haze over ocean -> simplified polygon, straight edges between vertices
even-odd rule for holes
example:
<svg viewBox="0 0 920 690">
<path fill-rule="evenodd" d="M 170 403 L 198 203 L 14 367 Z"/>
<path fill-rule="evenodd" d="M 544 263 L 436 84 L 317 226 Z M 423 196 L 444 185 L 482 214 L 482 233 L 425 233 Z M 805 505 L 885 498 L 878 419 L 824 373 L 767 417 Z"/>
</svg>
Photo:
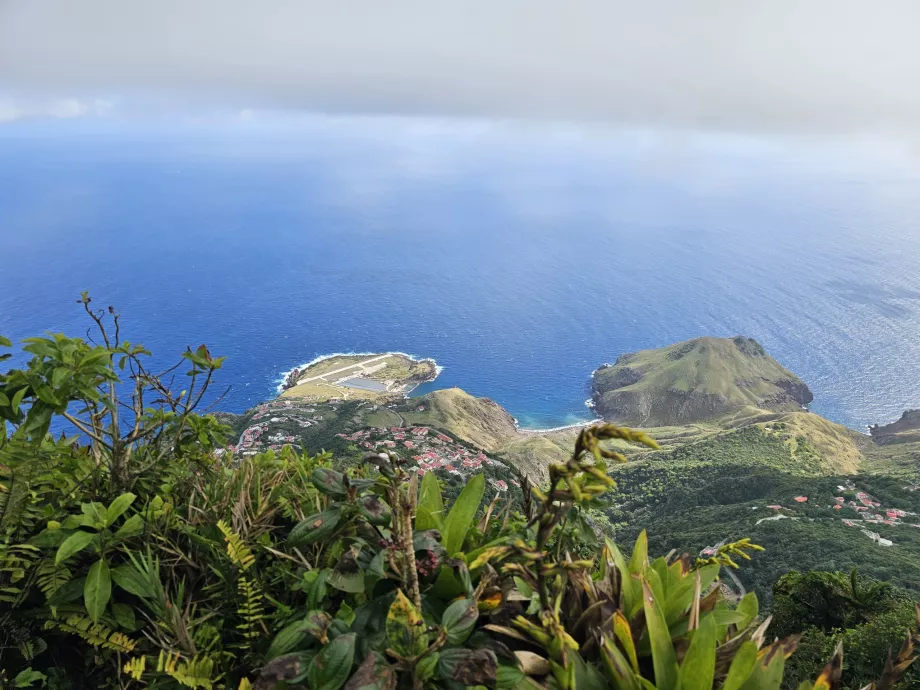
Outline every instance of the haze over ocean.
<svg viewBox="0 0 920 690">
<path fill-rule="evenodd" d="M 81 290 L 121 310 L 128 339 L 146 344 L 164 364 L 188 345 L 208 344 L 212 353 L 229 356 L 220 382 L 234 386 L 222 408 L 238 412 L 274 395 L 280 373 L 326 352 L 397 350 L 434 358 L 445 368 L 434 387 L 458 386 L 501 403 L 526 426 L 551 427 L 585 419 L 590 371 L 622 353 L 704 335 L 753 337 L 813 388 L 813 411 L 858 429 L 895 418 L 907 407 L 920 406 L 920 176 L 909 160 L 883 147 L 804 138 L 764 138 L 615 131 L 548 125 L 421 119 L 315 117 L 261 127 L 258 121 L 180 127 L 25 121 L 0 128 L 0 334 L 17 339 L 50 330 L 81 334 L 87 326 L 75 300 Z"/>
</svg>

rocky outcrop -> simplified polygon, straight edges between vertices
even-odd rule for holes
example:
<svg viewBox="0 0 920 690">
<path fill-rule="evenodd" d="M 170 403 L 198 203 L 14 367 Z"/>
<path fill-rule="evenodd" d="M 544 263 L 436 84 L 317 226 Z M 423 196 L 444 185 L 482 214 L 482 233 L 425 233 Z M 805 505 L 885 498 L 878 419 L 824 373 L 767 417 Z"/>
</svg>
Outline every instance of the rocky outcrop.
<svg viewBox="0 0 920 690">
<path fill-rule="evenodd" d="M 920 409 L 911 409 L 904 412 L 901 418 L 894 422 L 886 425 L 877 425 L 870 426 L 869 431 L 874 441 L 880 445 L 888 445 L 900 443 L 920 442 Z"/>
</svg>

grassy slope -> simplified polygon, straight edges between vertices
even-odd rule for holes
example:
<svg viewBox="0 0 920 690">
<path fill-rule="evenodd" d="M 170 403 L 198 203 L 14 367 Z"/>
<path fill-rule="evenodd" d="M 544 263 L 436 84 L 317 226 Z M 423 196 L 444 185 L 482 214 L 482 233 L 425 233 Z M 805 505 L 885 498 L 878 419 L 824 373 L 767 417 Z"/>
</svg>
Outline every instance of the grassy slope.
<svg viewBox="0 0 920 690">
<path fill-rule="evenodd" d="M 676 423 L 681 424 L 720 417 L 746 407 L 762 408 L 778 411 L 793 411 L 801 407 L 789 394 L 789 388 L 798 389 L 807 400 L 810 395 L 801 380 L 765 353 L 760 345 L 754 341 L 742 338 L 724 339 L 705 337 L 654 350 L 646 350 L 622 356 L 615 365 L 598 369 L 594 375 L 595 403 L 597 411 L 607 418 L 637 426 L 659 426 Z"/>
<path fill-rule="evenodd" d="M 458 388 L 452 388 L 432 392 L 408 402 L 402 414 L 407 422 L 413 424 L 428 424 L 448 431 L 457 437 L 491 452 L 496 451 L 518 434 L 513 417 L 498 404 L 487 398 L 479 398 L 472 396 Z M 422 412 L 416 411 L 417 406 L 422 406 L 426 409 Z"/>
</svg>

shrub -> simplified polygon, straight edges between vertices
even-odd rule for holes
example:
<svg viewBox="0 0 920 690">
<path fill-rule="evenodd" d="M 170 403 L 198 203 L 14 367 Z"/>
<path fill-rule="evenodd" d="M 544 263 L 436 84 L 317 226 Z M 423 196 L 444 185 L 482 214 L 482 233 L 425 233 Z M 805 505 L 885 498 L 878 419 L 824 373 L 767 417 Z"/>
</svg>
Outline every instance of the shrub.
<svg viewBox="0 0 920 690">
<path fill-rule="evenodd" d="M 645 434 L 607 424 L 583 430 L 568 463 L 549 467 L 550 483 L 541 489 L 522 478 L 523 508 L 497 497 L 485 504 L 485 478 L 472 477 L 448 506 L 434 474 L 420 475 L 396 455 L 370 454 L 343 471 L 326 455 L 297 454 L 291 448 L 236 459 L 223 448 L 225 430 L 215 418 L 198 412 L 221 362 L 203 346 L 183 355 L 187 385 L 177 392 L 169 380 L 176 368 L 156 374 L 147 370 L 145 349 L 121 341 L 117 314 L 93 311 L 86 295 L 80 301 L 99 329 L 100 346 L 58 335 L 26 340 L 29 363 L 0 375 L 0 564 L 0 657 L 6 686 L 61 688 L 240 688 L 305 687 L 326 690 L 450 688 L 778 688 L 798 636 L 770 642 L 753 593 L 731 606 L 720 587 L 719 572 L 759 548 L 745 540 L 722 546 L 711 558 L 695 560 L 683 555 L 649 558 L 645 532 L 626 555 L 609 539 L 597 541 L 587 514 L 604 509 L 603 495 L 613 486 L 605 462 L 625 460 L 606 443 L 615 439 L 655 447 Z M 888 669 L 880 687 L 888 687 L 915 658 L 909 642 Z M 839 684 L 842 658 L 839 648 L 815 688 Z"/>
</svg>

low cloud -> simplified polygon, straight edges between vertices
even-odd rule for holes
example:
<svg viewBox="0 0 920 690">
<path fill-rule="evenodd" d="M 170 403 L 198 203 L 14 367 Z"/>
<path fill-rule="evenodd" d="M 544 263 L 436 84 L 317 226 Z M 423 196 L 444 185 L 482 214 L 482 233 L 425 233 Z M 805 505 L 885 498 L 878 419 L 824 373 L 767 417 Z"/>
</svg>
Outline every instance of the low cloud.
<svg viewBox="0 0 920 690">
<path fill-rule="evenodd" d="M 42 118 L 65 119 L 77 118 L 89 116 L 103 117 L 111 114 L 115 101 L 102 99 L 82 99 L 74 98 L 52 99 L 7 98 L 0 100 L 0 123 L 26 119 L 38 119 Z"/>
<path fill-rule="evenodd" d="M 649 0 L 456 0 L 450 3 L 427 0 L 274 0 L 266 4 L 237 0 L 83 0 L 0 3 L 0 81 L 20 98 L 52 98 L 51 117 L 99 114 L 99 108 L 83 100 L 60 99 L 62 94 L 122 94 L 188 107 L 225 107 L 233 113 L 283 109 L 328 112 L 585 119 L 626 124 L 744 131 L 915 130 L 920 122 L 920 44 L 915 35 L 920 19 L 920 4 L 913 0 L 749 0 Z M 0 119 L 17 117 L 18 109 L 0 107 Z"/>
</svg>

